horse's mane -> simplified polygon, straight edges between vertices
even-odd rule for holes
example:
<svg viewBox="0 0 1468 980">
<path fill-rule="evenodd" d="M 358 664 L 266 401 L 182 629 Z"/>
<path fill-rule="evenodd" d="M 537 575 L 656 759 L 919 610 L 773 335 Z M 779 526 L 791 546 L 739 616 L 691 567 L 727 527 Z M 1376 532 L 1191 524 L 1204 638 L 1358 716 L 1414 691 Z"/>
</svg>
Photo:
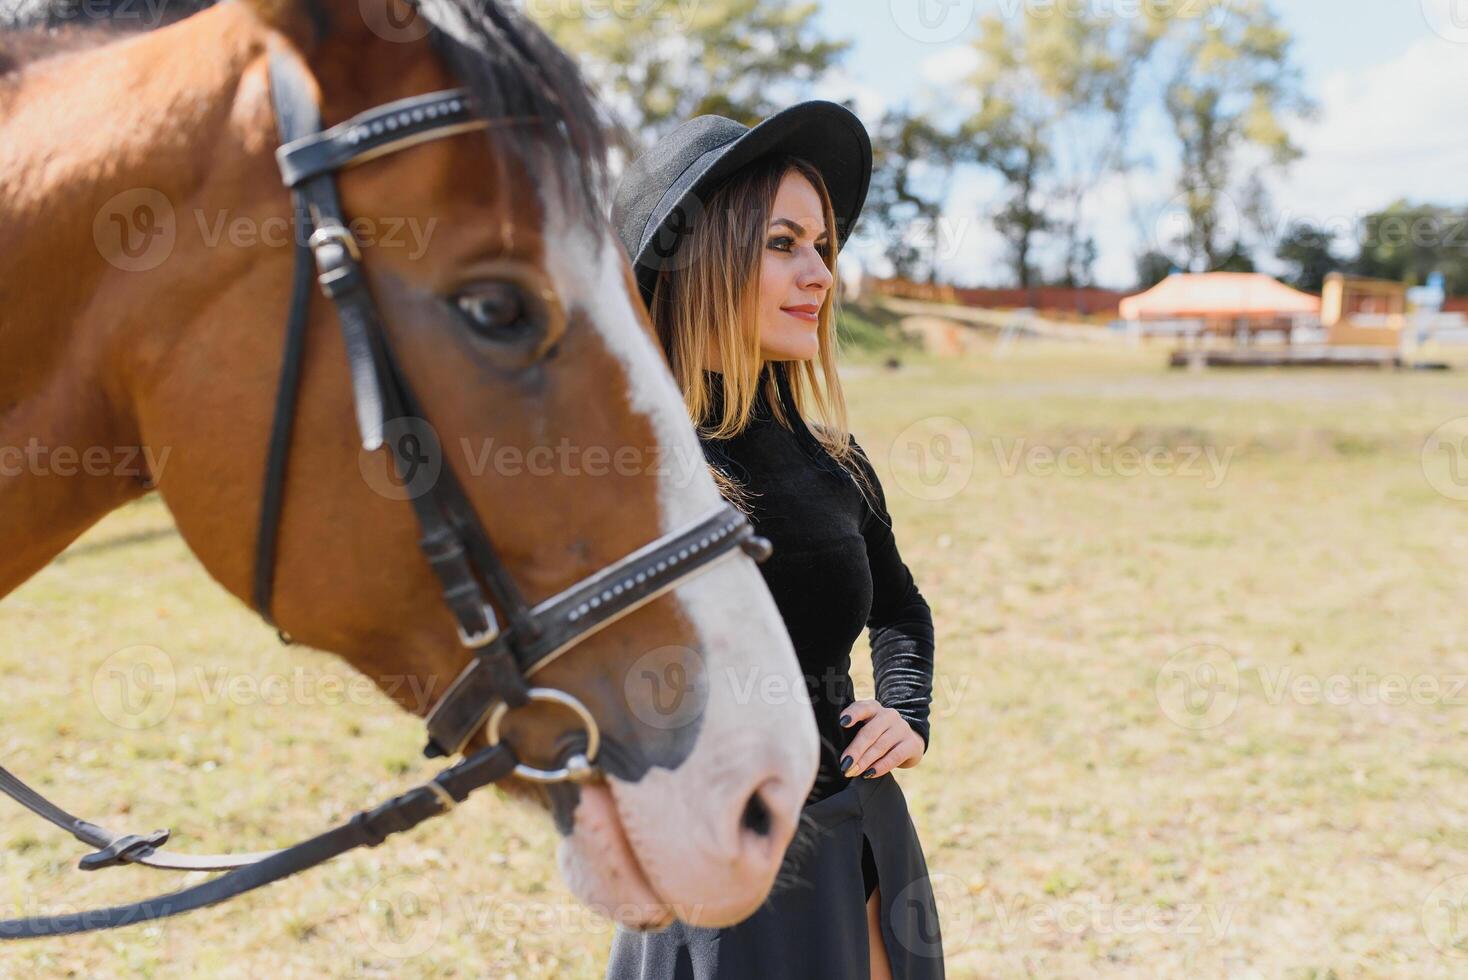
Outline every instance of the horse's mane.
<svg viewBox="0 0 1468 980">
<path fill-rule="evenodd" d="M 502 8 L 496 0 L 415 0 L 418 10 L 431 26 L 429 39 L 459 83 L 470 90 L 481 114 L 487 118 L 522 116 L 542 121 L 546 126 L 501 126 L 495 138 L 530 164 L 532 174 L 545 165 L 537 154 L 549 147 L 554 171 L 573 204 L 582 203 L 590 213 L 600 213 L 607 190 L 607 118 L 575 62 L 537 26 L 517 10 Z"/>
<path fill-rule="evenodd" d="M 548 124 L 536 127 L 509 126 L 495 129 L 495 140 L 529 162 L 536 173 L 543 162 L 529 156 L 532 146 L 550 149 L 556 176 L 589 208 L 598 209 L 607 190 L 605 117 L 574 61 L 520 12 L 502 8 L 496 0 L 415 0 L 419 12 L 430 25 L 429 41 L 459 83 L 470 90 L 483 117 L 521 116 Z M 217 0 L 0 0 L 0 80 L 20 67 L 56 54 L 98 46 L 118 37 L 165 26 L 213 5 Z M 300 0 L 329 35 L 331 27 L 314 0 Z"/>
</svg>

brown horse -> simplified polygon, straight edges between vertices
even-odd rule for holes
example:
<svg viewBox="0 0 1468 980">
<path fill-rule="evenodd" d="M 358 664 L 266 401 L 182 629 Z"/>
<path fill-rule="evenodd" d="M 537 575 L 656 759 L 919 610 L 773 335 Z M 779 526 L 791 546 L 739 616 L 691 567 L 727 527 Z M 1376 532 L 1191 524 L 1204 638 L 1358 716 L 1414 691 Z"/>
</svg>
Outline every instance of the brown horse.
<svg viewBox="0 0 1468 980">
<path fill-rule="evenodd" d="M 338 184 L 388 336 L 485 528 L 527 599 L 538 601 L 719 505 L 719 497 L 637 295 L 628 262 L 600 211 L 605 158 L 595 104 L 572 64 L 529 22 L 484 0 L 251 0 L 222 4 L 153 31 L 79 30 L 52 43 L 0 32 L 0 464 L 0 597 L 20 585 L 104 514 L 156 487 L 199 561 L 234 596 L 250 601 L 256 525 L 292 278 L 291 204 L 278 174 L 266 50 L 284 47 L 309 65 L 326 125 L 394 99 L 466 86 L 485 116 L 507 122 L 416 145 L 341 172 Z M 563 875 L 581 900 L 629 925 L 730 924 L 754 911 L 773 883 L 816 769 L 816 736 L 788 634 L 753 562 L 741 554 L 596 633 L 535 678 L 580 698 L 602 725 L 605 779 L 553 788 L 514 784 L 515 795 L 556 813 Z M 273 618 L 298 641 L 338 654 L 418 713 L 410 691 L 442 691 L 469 659 L 417 546 L 412 512 L 381 478 L 385 456 L 362 454 L 336 312 L 318 296 L 312 307 L 279 539 Z M 549 760 L 579 725 L 565 709 L 536 703 L 510 713 L 503 734 L 523 760 Z M 529 343 L 485 334 L 476 314 L 521 289 L 557 308 Z M 660 671 L 671 662 L 687 668 L 700 711 L 667 725 Z M 569 446 L 583 451 L 536 469 L 533 448 Z M 507 463 L 503 446 L 526 453 Z"/>
</svg>

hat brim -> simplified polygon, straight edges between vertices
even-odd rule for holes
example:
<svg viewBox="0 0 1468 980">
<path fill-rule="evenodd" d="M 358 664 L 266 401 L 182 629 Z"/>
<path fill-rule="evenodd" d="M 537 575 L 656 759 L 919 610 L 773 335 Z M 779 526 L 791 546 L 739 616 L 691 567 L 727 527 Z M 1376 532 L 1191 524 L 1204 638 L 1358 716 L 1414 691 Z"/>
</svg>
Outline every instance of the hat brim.
<svg viewBox="0 0 1468 980">
<path fill-rule="evenodd" d="M 634 270 L 645 301 L 650 301 L 652 288 L 660 271 L 678 267 L 679 245 L 711 192 L 740 169 L 769 155 L 795 156 L 810 162 L 822 175 L 835 213 L 838 250 L 850 234 L 866 201 L 872 172 L 872 150 L 869 135 L 859 119 L 843 105 L 817 100 L 797 104 L 768 117 L 732 142 L 709 151 L 694 161 L 664 194 L 647 219 L 634 260 Z"/>
</svg>

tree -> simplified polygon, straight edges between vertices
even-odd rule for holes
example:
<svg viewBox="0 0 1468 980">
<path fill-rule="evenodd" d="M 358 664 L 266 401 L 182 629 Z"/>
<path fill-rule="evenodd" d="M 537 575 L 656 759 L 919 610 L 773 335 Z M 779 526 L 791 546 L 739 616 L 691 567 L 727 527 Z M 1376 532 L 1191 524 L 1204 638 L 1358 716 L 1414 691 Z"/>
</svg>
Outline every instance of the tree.
<svg viewBox="0 0 1468 980">
<path fill-rule="evenodd" d="M 820 78 L 849 47 L 850 42 L 823 39 L 814 32 L 818 3 L 782 3 L 777 0 L 704 0 L 694 5 L 676 0 L 642 0 L 633 12 L 599 15 L 566 9 L 533 9 L 564 5 L 532 5 L 531 12 L 552 38 L 577 57 L 585 75 L 609 106 L 629 151 L 635 154 L 695 115 L 720 114 L 751 126 L 790 101 L 782 96 Z"/>
<path fill-rule="evenodd" d="M 884 254 L 892 264 L 897 277 L 935 281 L 940 220 L 954 169 L 964 143 L 958 134 L 942 130 L 921 113 L 903 107 L 888 111 L 873 130 L 874 169 L 863 218 L 882 234 Z"/>
<path fill-rule="evenodd" d="M 1468 295 L 1468 210 L 1429 205 L 1414 205 L 1400 199 L 1383 210 L 1369 215 L 1362 221 L 1361 250 L 1351 267 L 1356 274 L 1389 279 L 1415 285 L 1423 284 L 1431 272 L 1442 272 L 1448 295 Z"/>
<path fill-rule="evenodd" d="M 1214 268 L 1214 271 L 1251 273 L 1256 271 L 1256 266 L 1250 254 L 1240 244 L 1236 243 L 1226 255 L 1221 257 Z"/>
<path fill-rule="evenodd" d="M 962 132 L 976 143 L 975 160 L 997 172 L 1005 181 L 1008 197 L 992 220 L 1008 244 L 1015 279 L 1025 288 L 1040 275 L 1034 257 L 1040 236 L 1054 231 L 1060 240 L 1061 280 L 1074 286 L 1088 283 L 1096 249 L 1086 230 L 1084 202 L 1106 174 L 1126 167 L 1125 138 L 1132 107 L 1132 65 L 1149 50 L 1153 37 L 1132 19 L 1079 12 L 1056 17 L 1055 11 L 1028 5 L 1022 17 L 1012 22 L 998 15 L 985 16 L 974 44 L 979 63 L 967 81 L 979 98 L 979 109 L 965 122 Z"/>
<path fill-rule="evenodd" d="M 1189 224 L 1177 242 L 1159 244 L 1179 248 L 1189 269 L 1217 269 L 1241 249 L 1241 237 L 1225 231 L 1225 203 L 1235 180 L 1241 152 L 1249 147 L 1265 155 L 1243 193 L 1253 198 L 1253 213 L 1261 211 L 1259 172 L 1286 167 L 1302 153 L 1287 134 L 1283 121 L 1291 114 L 1309 116 L 1315 107 L 1302 91 L 1299 71 L 1290 60 L 1292 38 L 1263 0 L 1238 0 L 1214 10 L 1223 16 L 1188 16 L 1170 7 L 1149 7 L 1148 28 L 1157 41 L 1152 54 L 1164 77 L 1162 100 L 1180 155 L 1179 196 Z"/>
<path fill-rule="evenodd" d="M 1137 290 L 1142 291 L 1147 290 L 1161 282 L 1173 273 L 1175 269 L 1171 259 L 1161 252 L 1153 250 L 1143 253 L 1137 260 L 1138 279 Z"/>
<path fill-rule="evenodd" d="M 1286 278 L 1287 282 L 1298 289 L 1317 293 L 1322 291 L 1326 275 L 1343 267 L 1344 263 L 1333 251 L 1335 236 L 1329 231 L 1306 222 L 1301 222 L 1292 226 L 1281 240 L 1276 252 L 1276 257 L 1291 267 L 1292 271 Z"/>
</svg>

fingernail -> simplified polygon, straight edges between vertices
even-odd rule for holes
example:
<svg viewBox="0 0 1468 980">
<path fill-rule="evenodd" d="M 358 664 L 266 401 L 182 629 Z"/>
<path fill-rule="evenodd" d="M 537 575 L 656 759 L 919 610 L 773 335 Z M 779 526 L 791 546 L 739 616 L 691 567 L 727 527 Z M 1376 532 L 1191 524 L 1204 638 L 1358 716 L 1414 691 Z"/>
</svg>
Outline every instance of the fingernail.
<svg viewBox="0 0 1468 980">
<path fill-rule="evenodd" d="M 845 727 L 849 726 L 851 720 L 849 715 L 844 715 L 840 716 L 839 723 L 841 727 Z"/>
<path fill-rule="evenodd" d="M 848 755 L 843 757 L 839 764 L 840 770 L 845 773 L 849 770 L 854 760 Z"/>
<path fill-rule="evenodd" d="M 863 775 L 863 778 L 870 778 L 874 775 L 876 771 L 874 767 L 870 767 Z"/>
</svg>

